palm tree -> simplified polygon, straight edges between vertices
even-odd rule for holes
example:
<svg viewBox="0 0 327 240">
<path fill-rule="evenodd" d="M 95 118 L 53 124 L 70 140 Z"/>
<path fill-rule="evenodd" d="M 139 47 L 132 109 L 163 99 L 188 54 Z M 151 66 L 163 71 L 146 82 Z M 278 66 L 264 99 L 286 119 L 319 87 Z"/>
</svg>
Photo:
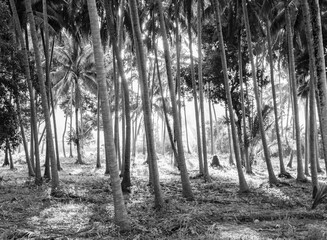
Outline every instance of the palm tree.
<svg viewBox="0 0 327 240">
<path fill-rule="evenodd" d="M 265 1 L 264 5 L 263 6 L 263 12 L 265 20 L 266 25 L 268 48 L 269 59 L 270 69 L 270 75 L 272 90 L 273 102 L 274 108 L 275 126 L 277 139 L 278 149 L 278 153 L 280 164 L 280 176 L 286 176 L 290 177 L 290 173 L 286 172 L 284 163 L 283 158 L 282 147 L 282 143 L 279 128 L 277 105 L 275 85 L 274 74 L 274 68 L 273 57 L 272 48 L 271 27 L 271 22 L 269 18 L 269 10 L 273 8 L 272 7 L 271 1 Z"/>
<path fill-rule="evenodd" d="M 296 138 L 297 158 L 297 180 L 300 181 L 304 181 L 306 180 L 303 169 L 303 163 L 301 153 L 301 138 L 300 134 L 299 113 L 297 99 L 297 87 L 295 75 L 295 65 L 293 47 L 293 35 L 291 26 L 290 11 L 290 5 L 289 7 L 290 1 L 286 0 L 285 13 L 286 23 L 288 44 L 289 62 L 289 68 L 292 91 L 293 103 L 295 127 Z"/>
<path fill-rule="evenodd" d="M 159 180 L 159 174 L 157 164 L 153 132 L 152 118 L 151 116 L 150 101 L 148 93 L 149 93 L 146 74 L 146 64 L 144 51 L 142 43 L 142 38 L 140 26 L 140 22 L 139 18 L 137 5 L 136 0 L 129 0 L 130 13 L 131 17 L 133 33 L 133 37 L 135 45 L 138 66 L 139 76 L 140 85 L 142 98 L 144 126 L 145 130 L 147 145 L 147 150 L 149 162 L 150 167 L 152 171 L 152 183 L 154 188 L 155 198 L 155 208 L 161 208 L 164 203 L 160 185 Z"/>
<path fill-rule="evenodd" d="M 31 1 L 25 0 L 25 4 L 27 16 L 30 23 L 30 28 L 33 45 L 36 63 L 38 79 L 40 87 L 41 96 L 42 102 L 42 106 L 44 115 L 48 141 L 49 147 L 49 153 L 51 161 L 52 188 L 52 193 L 56 192 L 59 185 L 59 178 L 57 169 L 57 165 L 54 148 L 51 125 L 50 113 L 48 105 L 48 100 L 44 81 L 43 76 L 43 72 L 41 64 L 41 60 L 37 40 L 37 34 L 36 29 L 35 22 L 32 10 Z"/>
<path fill-rule="evenodd" d="M 204 91 L 203 87 L 202 66 L 202 13 L 202 1 L 198 1 L 197 10 L 197 20 L 198 42 L 198 70 L 199 92 L 199 98 L 200 106 L 201 118 L 202 140 L 202 151 L 203 155 L 204 171 L 204 177 L 205 181 L 210 182 L 210 178 L 208 170 L 207 150 L 206 135 L 205 119 L 204 112 L 204 100 L 203 91 Z"/>
<path fill-rule="evenodd" d="M 236 130 L 235 121 L 232 105 L 232 101 L 230 89 L 228 80 L 227 65 L 225 53 L 224 39 L 223 39 L 221 19 L 220 17 L 221 13 L 220 4 L 218 0 L 216 0 L 215 2 L 214 0 L 215 8 L 216 20 L 217 22 L 218 34 L 220 50 L 221 57 L 224 77 L 225 89 L 228 106 L 231 125 L 233 142 L 234 146 L 235 155 L 237 168 L 239 180 L 240 190 L 242 192 L 248 192 L 249 188 L 245 179 L 244 174 L 242 168 L 239 142 L 238 135 Z"/>
<path fill-rule="evenodd" d="M 122 188 L 124 192 L 130 192 L 131 183 L 130 174 L 130 163 L 131 141 L 131 124 L 130 107 L 130 103 L 129 90 L 125 75 L 125 71 L 123 65 L 123 61 L 121 57 L 121 50 L 119 47 L 117 36 L 117 31 L 114 24 L 114 18 L 113 20 L 114 13 L 112 8 L 113 4 L 112 0 L 109 0 L 109 2 L 105 1 L 104 4 L 105 4 L 107 21 L 109 26 L 109 31 L 111 42 L 113 46 L 114 54 L 117 60 L 118 69 L 121 77 L 122 84 L 124 96 L 125 123 L 126 129 L 125 133 L 124 158 L 124 168 L 123 175 Z"/>
<path fill-rule="evenodd" d="M 77 151 L 77 162 L 75 163 L 83 164 L 81 149 L 81 137 L 80 130 L 84 127 L 79 122 L 79 112 L 81 108 L 82 94 L 81 85 L 82 83 L 87 86 L 88 90 L 96 94 L 97 85 L 95 79 L 94 62 L 92 48 L 91 44 L 82 45 L 80 44 L 72 38 L 67 37 L 64 41 L 63 45 L 55 48 L 54 54 L 58 65 L 59 65 L 55 72 L 51 73 L 55 80 L 54 87 L 57 96 L 66 95 L 70 90 L 73 94 L 73 89 L 74 87 L 75 119 L 75 140 Z"/>
<path fill-rule="evenodd" d="M 313 40 L 313 45 L 316 62 L 317 82 L 317 87 L 318 91 L 317 96 L 319 100 L 317 103 L 320 110 L 319 111 L 321 118 L 320 125 L 323 143 L 324 155 L 326 171 L 327 174 L 327 106 L 326 108 L 327 102 L 327 89 L 326 70 L 326 66 L 325 62 L 323 41 L 322 30 L 321 14 L 319 2 L 318 0 L 308 0 L 309 8 L 311 15 Z"/>
<path fill-rule="evenodd" d="M 246 28 L 247 42 L 249 54 L 249 56 L 251 63 L 252 71 L 252 75 L 254 90 L 255 98 L 257 107 L 257 111 L 262 142 L 264 154 L 269 176 L 269 180 L 270 184 L 276 184 L 278 181 L 274 173 L 267 144 L 264 127 L 263 124 L 262 109 L 261 104 L 256 77 L 256 71 L 254 61 L 251 38 L 250 26 L 248 16 L 246 2 L 246 0 L 242 0 L 242 6 L 244 18 L 244 20 Z"/>
<path fill-rule="evenodd" d="M 100 31 L 98 23 L 98 16 L 97 11 L 96 4 L 95 0 L 87 0 L 89 14 L 91 27 L 92 38 L 93 42 L 94 56 L 96 65 L 98 86 L 99 86 L 99 93 L 101 101 L 102 111 L 102 116 L 104 129 L 105 149 L 106 154 L 106 158 L 108 158 L 110 163 L 109 166 L 112 189 L 113 189 L 114 206 L 115 210 L 115 221 L 118 226 L 123 230 L 130 230 L 130 222 L 128 218 L 126 208 L 125 208 L 123 196 L 120 184 L 119 172 L 115 155 L 115 149 L 113 136 L 112 121 L 110 109 L 109 101 L 107 93 L 107 84 L 105 74 L 104 62 L 104 58 L 102 46 L 100 36 Z"/>
<path fill-rule="evenodd" d="M 189 178 L 185 161 L 184 147 L 183 146 L 181 129 L 179 116 L 176 104 L 176 99 L 173 78 L 172 73 L 172 69 L 170 56 L 170 52 L 168 43 L 164 17 L 161 0 L 157 0 L 159 16 L 161 35 L 163 40 L 164 52 L 164 56 L 166 64 L 166 69 L 169 88 L 170 96 L 172 104 L 172 111 L 174 123 L 174 127 L 175 139 L 177 140 L 178 154 L 178 165 L 180 170 L 183 189 L 183 196 L 188 199 L 192 199 L 194 198 L 189 180 Z"/>
<path fill-rule="evenodd" d="M 187 17 L 187 28 L 189 44 L 190 55 L 191 71 L 192 85 L 193 91 L 193 95 L 195 114 L 196 125 L 197 139 L 197 144 L 199 163 L 199 172 L 200 176 L 204 174 L 203 157 L 202 152 L 200 126 L 199 116 L 198 103 L 196 88 L 195 73 L 194 64 L 193 51 L 192 30 L 191 32 L 192 26 L 192 6 L 193 0 L 188 0 L 190 1 L 186 1 L 184 5 Z"/>
<path fill-rule="evenodd" d="M 28 53 L 26 47 L 24 38 L 21 30 L 21 26 L 16 8 L 16 6 L 13 0 L 10 0 L 10 4 L 13 14 L 18 36 L 22 51 L 23 51 L 23 59 L 24 69 L 28 86 L 30 97 L 31 120 L 32 125 L 31 130 L 32 133 L 34 129 L 37 129 L 36 115 L 35 106 L 34 96 L 34 92 L 32 84 L 30 68 L 29 66 Z M 36 143 L 35 152 L 31 150 L 31 156 L 35 154 L 35 181 L 36 185 L 40 185 L 42 182 L 41 169 L 40 164 L 39 149 Z M 38 141 L 38 136 L 34 133 L 36 132 L 35 130 L 33 135 L 35 143 L 39 142 Z M 33 140 L 30 141 L 33 142 Z"/>
</svg>

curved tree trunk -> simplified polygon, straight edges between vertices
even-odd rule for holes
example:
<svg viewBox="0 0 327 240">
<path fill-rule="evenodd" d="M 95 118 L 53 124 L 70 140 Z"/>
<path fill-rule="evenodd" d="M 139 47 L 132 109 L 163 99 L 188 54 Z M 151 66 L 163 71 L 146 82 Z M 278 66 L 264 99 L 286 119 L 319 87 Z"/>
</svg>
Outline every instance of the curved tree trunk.
<svg viewBox="0 0 327 240">
<path fill-rule="evenodd" d="M 222 31 L 222 26 L 220 16 L 221 15 L 220 6 L 218 0 L 216 0 L 215 3 L 215 11 L 218 30 L 218 34 L 220 50 L 221 57 L 222 61 L 225 87 L 225 89 L 228 105 L 231 125 L 234 148 L 237 168 L 239 180 L 240 191 L 243 192 L 248 192 L 249 188 L 245 179 L 244 174 L 242 168 L 239 141 L 238 136 L 235 124 L 235 122 L 232 105 L 232 101 L 230 89 L 228 80 L 227 65 L 225 51 L 224 41 Z"/>
<path fill-rule="evenodd" d="M 165 22 L 162 6 L 161 0 L 157 0 L 158 8 L 160 23 L 160 28 L 162 39 L 163 37 L 164 54 L 166 65 L 167 78 L 169 87 L 170 96 L 172 104 L 172 111 L 174 123 L 174 136 L 177 141 L 178 153 L 178 163 L 181 175 L 182 186 L 183 190 L 182 191 L 184 197 L 190 200 L 194 198 L 191 187 L 188 173 L 185 161 L 185 157 L 182 139 L 182 135 L 180 125 L 180 121 L 176 104 L 176 99 L 175 90 L 172 73 L 172 69 L 167 35 L 166 31 Z M 209 175 L 207 179 L 209 181 Z"/>
<path fill-rule="evenodd" d="M 291 22 L 289 10 L 289 0 L 286 1 L 286 6 L 285 13 L 287 33 L 288 41 L 287 39 L 288 44 L 289 60 L 289 67 L 292 90 L 293 104 L 295 127 L 297 155 L 297 180 L 300 181 L 305 181 L 306 179 L 304 174 L 303 163 L 301 153 L 301 137 L 300 130 L 299 117 L 299 113 L 297 97 L 297 86 L 295 74 L 295 64 L 293 48 L 293 35 L 291 27 Z"/>
<path fill-rule="evenodd" d="M 148 157 L 150 166 L 152 170 L 152 182 L 154 187 L 155 199 L 155 208 L 160 208 L 164 205 L 163 197 L 159 181 L 159 174 L 157 164 L 153 132 L 153 128 L 151 115 L 150 102 L 148 92 L 148 87 L 146 73 L 146 64 L 144 51 L 142 43 L 142 39 L 137 5 L 136 0 L 129 0 L 132 24 L 134 36 L 134 42 L 135 42 L 138 67 L 141 90 L 143 108 L 145 135 L 146 133 L 147 149 Z"/>
<path fill-rule="evenodd" d="M 254 90 L 255 97 L 257 108 L 257 113 L 258 117 L 262 143 L 265 159 L 269 176 L 269 180 L 270 184 L 276 184 L 278 181 L 274 173 L 267 144 L 267 142 L 264 128 L 263 124 L 262 111 L 261 102 L 258 90 L 258 86 L 256 78 L 256 70 L 254 62 L 253 52 L 252 48 L 251 35 L 249 22 L 246 3 L 246 0 L 242 0 L 242 6 L 244 17 L 245 24 L 246 28 L 247 42 L 249 54 L 249 56 L 251 63 L 252 71 L 252 75 Z"/>
<path fill-rule="evenodd" d="M 96 4 L 95 0 L 87 0 L 89 16 L 90 18 L 91 30 L 93 42 L 94 55 L 96 67 L 98 85 L 100 90 L 99 94 L 100 94 L 104 132 L 106 158 L 108 158 L 110 162 L 110 177 L 113 194 L 114 203 L 115 219 L 116 224 L 120 227 L 121 230 L 129 230 L 131 226 L 128 218 L 120 183 L 119 173 L 116 159 L 115 154 L 115 149 L 113 135 L 112 121 L 110 109 L 109 101 L 107 93 L 107 87 L 105 70 L 104 65 L 104 58 L 100 36 L 100 32 Z"/>
<path fill-rule="evenodd" d="M 33 45 L 35 56 L 36 64 L 38 79 L 40 87 L 41 96 L 42 102 L 41 100 L 44 115 L 47 134 L 47 138 L 49 139 L 49 151 L 51 162 L 52 184 L 52 194 L 56 191 L 59 186 L 59 178 L 57 169 L 57 165 L 55 155 L 51 125 L 50 110 L 49 112 L 48 102 L 45 85 L 43 78 L 43 72 L 41 64 L 41 60 L 37 40 L 37 35 L 36 31 L 35 22 L 32 10 L 31 3 L 29 0 L 25 0 L 26 11 L 30 24 L 30 28 Z"/>
</svg>

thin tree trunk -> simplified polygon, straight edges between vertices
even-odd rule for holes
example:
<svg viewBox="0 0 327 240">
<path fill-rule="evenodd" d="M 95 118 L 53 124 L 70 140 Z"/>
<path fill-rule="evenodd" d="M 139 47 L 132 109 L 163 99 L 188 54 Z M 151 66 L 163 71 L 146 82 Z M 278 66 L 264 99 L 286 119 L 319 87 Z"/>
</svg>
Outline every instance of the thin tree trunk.
<svg viewBox="0 0 327 240">
<path fill-rule="evenodd" d="M 221 20 L 220 15 L 221 15 L 220 6 L 218 0 L 217 0 L 213 3 L 215 3 L 215 11 L 218 30 L 219 45 L 220 49 L 220 53 L 222 61 L 222 65 L 224 77 L 225 90 L 228 104 L 230 120 L 231 124 L 232 134 L 234 146 L 235 155 L 238 174 L 240 191 L 243 192 L 248 192 L 249 188 L 245 179 L 244 174 L 242 168 L 240 152 L 239 141 L 237 131 L 236 129 L 234 116 L 232 106 L 232 101 L 230 89 L 228 79 L 227 69 L 227 65 L 225 51 L 224 41 L 223 37 Z"/>
<path fill-rule="evenodd" d="M 197 148 L 198 152 L 199 168 L 199 174 L 200 176 L 204 174 L 203 156 L 202 153 L 201 135 L 200 130 L 199 111 L 198 106 L 196 88 L 195 75 L 195 71 L 193 55 L 193 45 L 191 29 L 191 16 L 188 16 L 188 27 L 187 25 L 189 44 L 190 57 L 191 69 L 191 75 L 192 83 L 193 95 L 195 114 L 196 127 L 197 139 Z"/>
<path fill-rule="evenodd" d="M 309 136 L 310 128 L 309 121 L 309 113 L 308 115 L 309 107 L 309 98 L 307 95 L 305 102 L 306 102 L 305 105 L 305 175 L 309 176 L 309 159 L 310 155 Z"/>
<path fill-rule="evenodd" d="M 198 1 L 197 10 L 197 16 L 198 46 L 198 72 L 199 94 L 199 98 L 201 117 L 202 149 L 203 156 L 204 170 L 204 177 L 205 181 L 210 182 L 211 182 L 208 167 L 207 152 L 206 131 L 205 123 L 204 106 L 203 86 L 202 67 L 202 1 Z"/>
<path fill-rule="evenodd" d="M 65 114 L 65 119 L 64 128 L 62 136 L 62 144 L 63 154 L 66 159 L 65 141 L 65 138 L 67 126 L 68 118 L 68 113 Z"/>
<path fill-rule="evenodd" d="M 154 188 L 155 198 L 155 208 L 161 208 L 164 204 L 163 200 L 163 196 L 160 185 L 159 180 L 159 174 L 157 164 L 153 132 L 153 127 L 151 119 L 151 113 L 149 97 L 148 92 L 148 87 L 146 73 L 146 64 L 144 51 L 142 43 L 143 41 L 142 39 L 140 25 L 136 0 L 130 0 L 129 3 L 131 15 L 132 25 L 134 36 L 134 40 L 136 48 L 136 55 L 138 60 L 139 80 L 140 82 L 143 107 L 144 121 L 145 135 L 146 133 L 147 148 L 149 164 L 151 168 L 153 176 L 151 177 Z"/>
<path fill-rule="evenodd" d="M 242 112 L 243 132 L 243 142 L 245 158 L 246 172 L 248 174 L 253 174 L 251 165 L 250 162 L 248 149 L 249 143 L 246 130 L 246 116 L 245 105 L 244 96 L 243 77 L 243 66 L 242 49 L 242 45 L 241 43 L 242 39 L 240 36 L 239 43 L 239 69 L 241 92 L 241 104 Z"/>
<path fill-rule="evenodd" d="M 109 101 L 107 93 L 107 86 L 105 74 L 104 61 L 104 56 L 100 36 L 100 32 L 96 4 L 95 0 L 87 0 L 89 14 L 90 20 L 94 54 L 95 61 L 97 73 L 97 79 L 100 92 L 102 115 L 104 130 L 105 148 L 106 156 L 110 161 L 110 174 L 111 184 L 113 192 L 115 219 L 116 224 L 120 227 L 121 230 L 130 230 L 131 226 L 128 218 L 120 183 L 119 173 L 115 153 L 115 149 L 113 135 L 112 121 L 110 108 Z"/>
<path fill-rule="evenodd" d="M 262 110 L 260 98 L 258 90 L 258 86 L 256 77 L 256 71 L 255 67 L 252 47 L 251 36 L 250 28 L 247 10 L 246 1 L 242 0 L 242 4 L 246 29 L 247 41 L 249 56 L 251 63 L 252 73 L 252 77 L 256 102 L 257 108 L 257 113 L 258 117 L 262 143 L 265 159 L 269 176 L 269 180 L 270 184 L 276 184 L 278 181 L 274 173 L 270 157 L 270 154 L 268 149 L 266 137 L 264 127 L 263 125 Z"/>
<path fill-rule="evenodd" d="M 274 109 L 275 125 L 278 147 L 278 151 L 280 166 L 280 175 L 283 176 L 285 175 L 289 176 L 289 173 L 286 172 L 284 162 L 283 160 L 282 143 L 279 129 L 278 116 L 276 94 L 275 86 L 274 73 L 274 68 L 272 51 L 271 34 L 271 30 L 270 32 L 271 25 L 270 20 L 266 16 L 267 34 L 268 47 L 269 57 L 270 71 L 272 91 Z"/>
<path fill-rule="evenodd" d="M 176 104 L 176 99 L 175 90 L 172 73 L 172 69 L 167 35 L 166 31 L 165 22 L 162 6 L 162 2 L 159 0 L 157 0 L 159 17 L 160 21 L 160 28 L 162 39 L 163 37 L 164 54 L 166 65 L 167 78 L 168 82 L 170 95 L 172 106 L 172 111 L 174 123 L 174 136 L 177 141 L 178 153 L 178 163 L 180 171 L 182 184 L 182 193 L 184 197 L 190 200 L 194 199 L 187 169 L 185 161 L 185 157 L 182 138 L 181 130 L 180 125 L 180 121 Z M 209 181 L 209 175 L 207 175 L 206 180 Z"/>
<path fill-rule="evenodd" d="M 188 128 L 186 113 L 186 108 L 185 93 L 183 96 L 184 108 L 183 106 L 184 114 L 185 129 L 186 141 L 187 147 L 187 151 L 190 155 L 191 153 L 191 152 L 189 144 Z"/>
<path fill-rule="evenodd" d="M 74 90 L 73 85 L 72 83 L 71 86 L 72 84 L 71 88 L 71 92 L 70 109 L 70 131 L 69 135 L 71 136 L 69 136 L 70 142 L 69 140 L 70 152 L 69 157 L 72 158 L 73 158 L 73 154 L 72 147 L 73 149 L 72 142 L 72 131 L 73 119 L 72 115 L 73 117 L 73 88 Z"/>
<path fill-rule="evenodd" d="M 213 124 L 212 109 L 210 97 L 211 86 L 211 82 L 209 82 L 209 89 L 208 104 L 209 112 L 210 128 L 210 134 L 211 150 L 211 156 L 215 155 L 214 154 L 214 146 L 213 129 Z"/>
<path fill-rule="evenodd" d="M 100 98 L 100 90 L 98 86 L 97 91 L 97 153 L 96 168 L 101 168 L 101 164 L 100 153 L 101 149 L 100 148 L 100 113 L 101 109 Z"/>
<path fill-rule="evenodd" d="M 292 85 L 293 108 L 295 125 L 296 140 L 297 156 L 297 180 L 300 181 L 304 181 L 306 180 L 303 169 L 303 163 L 301 153 L 301 138 L 300 131 L 299 116 L 299 112 L 297 98 L 297 86 L 295 72 L 295 64 L 293 48 L 293 35 L 291 27 L 290 11 L 289 6 L 289 0 L 286 0 L 286 7 L 285 11 L 286 15 L 287 34 L 288 40 L 287 39 L 288 44 L 289 60 L 289 65 L 290 77 Z"/>
</svg>

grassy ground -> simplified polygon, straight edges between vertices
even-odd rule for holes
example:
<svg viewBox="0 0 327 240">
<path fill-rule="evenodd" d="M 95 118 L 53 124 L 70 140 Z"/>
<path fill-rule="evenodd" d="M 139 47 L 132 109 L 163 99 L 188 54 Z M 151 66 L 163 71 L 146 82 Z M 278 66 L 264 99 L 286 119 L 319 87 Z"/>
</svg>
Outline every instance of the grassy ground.
<svg viewBox="0 0 327 240">
<path fill-rule="evenodd" d="M 227 158 L 220 159 L 224 167 L 220 169 L 210 169 L 212 183 L 206 183 L 201 179 L 192 178 L 191 182 L 196 201 L 186 201 L 181 195 L 181 185 L 178 171 L 170 166 L 171 158 L 159 156 L 159 164 L 161 184 L 167 205 L 159 213 L 153 209 L 153 196 L 147 188 L 148 176 L 147 166 L 143 164 L 145 157 L 139 157 L 134 164 L 132 172 L 132 193 L 125 196 L 128 212 L 132 222 L 133 228 L 130 232 L 121 233 L 113 223 L 113 208 L 111 190 L 108 176 L 103 176 L 104 169 L 95 169 L 95 157 L 91 155 L 85 157 L 86 165 L 76 165 L 74 159 L 61 158 L 63 170 L 60 174 L 61 185 L 66 193 L 62 197 L 50 197 L 50 183 L 38 187 L 33 184 L 33 179 L 26 178 L 27 172 L 26 165 L 17 159 L 15 164 L 16 170 L 12 171 L 5 167 L 0 168 L 0 230 L 0 239 L 143 239 L 277 239 L 327 239 L 327 214 L 326 201 L 319 205 L 316 210 L 309 210 L 312 204 L 310 183 L 298 183 L 293 179 L 283 180 L 286 184 L 270 187 L 267 181 L 267 176 L 264 162 L 259 161 L 254 168 L 255 175 L 245 176 L 252 192 L 245 194 L 238 193 L 238 182 L 235 167 L 229 167 Z M 188 155 L 188 163 L 191 177 L 197 173 L 195 168 L 197 161 L 194 157 Z M 322 182 L 326 182 L 326 177 L 324 173 L 318 177 Z M 296 169 L 288 169 L 292 176 L 296 176 Z M 274 172 L 278 173 L 277 166 Z M 272 160 L 277 163 L 277 159 Z"/>
</svg>

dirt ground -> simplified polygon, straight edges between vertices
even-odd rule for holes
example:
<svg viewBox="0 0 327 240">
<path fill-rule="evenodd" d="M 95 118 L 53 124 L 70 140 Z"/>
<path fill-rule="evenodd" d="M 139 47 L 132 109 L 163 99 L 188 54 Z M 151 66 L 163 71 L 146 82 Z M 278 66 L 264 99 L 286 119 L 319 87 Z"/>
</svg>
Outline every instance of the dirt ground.
<svg viewBox="0 0 327 240">
<path fill-rule="evenodd" d="M 245 194 L 239 194 L 238 189 L 237 173 L 235 167 L 228 166 L 227 156 L 220 159 L 224 167 L 220 169 L 210 168 L 212 183 L 206 183 L 201 179 L 193 177 L 197 175 L 196 166 L 197 160 L 191 156 L 187 156 L 192 188 L 195 196 L 195 201 L 186 201 L 181 194 L 181 185 L 178 171 L 171 166 L 171 158 L 167 156 L 159 156 L 160 181 L 166 204 L 163 210 L 157 212 L 153 207 L 154 196 L 148 190 L 148 171 L 142 155 L 137 158 L 132 168 L 132 193 L 125 196 L 126 204 L 133 228 L 130 232 L 121 233 L 113 223 L 113 207 L 109 176 L 104 175 L 104 168 L 95 169 L 95 155 L 89 155 L 84 158 L 86 165 L 74 165 L 75 159 L 69 158 L 60 158 L 63 169 L 60 173 L 60 183 L 65 193 L 62 197 L 50 197 L 50 182 L 40 186 L 35 186 L 32 179 L 27 177 L 27 169 L 22 156 L 15 156 L 15 171 L 9 170 L 8 166 L 0 168 L 0 239 L 139 239 L 281 239 L 327 239 L 327 203 L 326 198 L 315 210 L 311 210 L 311 183 L 299 183 L 294 179 L 282 179 L 283 183 L 279 186 L 269 186 L 264 162 L 260 162 L 253 167 L 255 175 L 245 175 L 252 192 Z M 320 181 L 326 183 L 326 173 L 319 174 Z M 296 169 L 288 169 L 292 176 L 296 177 Z M 274 173 L 279 174 L 277 165 Z M 273 159 L 276 164 L 279 160 Z"/>
</svg>

